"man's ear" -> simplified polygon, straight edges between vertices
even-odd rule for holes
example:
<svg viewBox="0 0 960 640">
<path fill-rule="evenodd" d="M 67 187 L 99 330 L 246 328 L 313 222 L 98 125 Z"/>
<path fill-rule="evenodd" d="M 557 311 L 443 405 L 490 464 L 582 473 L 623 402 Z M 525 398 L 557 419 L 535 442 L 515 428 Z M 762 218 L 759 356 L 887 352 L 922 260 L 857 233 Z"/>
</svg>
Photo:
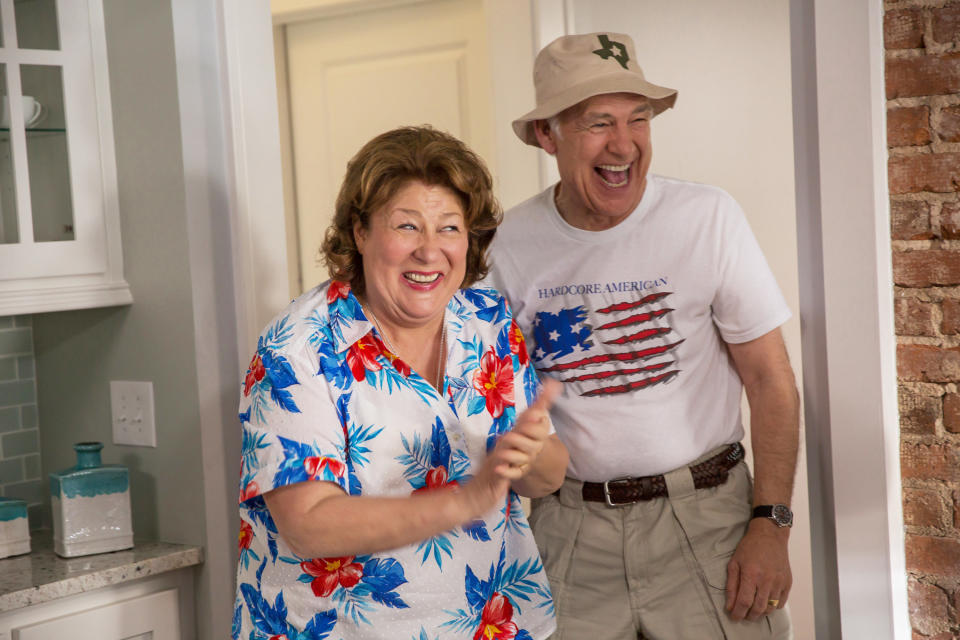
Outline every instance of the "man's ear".
<svg viewBox="0 0 960 640">
<path fill-rule="evenodd" d="M 533 122 L 534 133 L 540 146 L 550 155 L 554 155 L 557 150 L 557 146 L 554 133 L 549 124 L 548 120 L 538 120 Z"/>
</svg>

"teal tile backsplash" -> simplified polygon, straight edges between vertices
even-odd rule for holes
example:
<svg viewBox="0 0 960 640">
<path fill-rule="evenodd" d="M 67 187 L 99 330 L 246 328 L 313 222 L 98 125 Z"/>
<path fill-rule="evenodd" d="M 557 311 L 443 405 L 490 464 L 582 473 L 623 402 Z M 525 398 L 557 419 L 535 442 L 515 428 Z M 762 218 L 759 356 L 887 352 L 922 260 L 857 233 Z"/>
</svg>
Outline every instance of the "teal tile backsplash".
<svg viewBox="0 0 960 640">
<path fill-rule="evenodd" d="M 28 316 L 0 317 L 0 496 L 23 499 L 28 503 L 31 528 L 47 526 L 41 507 L 44 494 L 44 484 L 40 477 L 40 455 L 36 397 L 35 362 L 32 327 L 32 317 Z"/>
</svg>

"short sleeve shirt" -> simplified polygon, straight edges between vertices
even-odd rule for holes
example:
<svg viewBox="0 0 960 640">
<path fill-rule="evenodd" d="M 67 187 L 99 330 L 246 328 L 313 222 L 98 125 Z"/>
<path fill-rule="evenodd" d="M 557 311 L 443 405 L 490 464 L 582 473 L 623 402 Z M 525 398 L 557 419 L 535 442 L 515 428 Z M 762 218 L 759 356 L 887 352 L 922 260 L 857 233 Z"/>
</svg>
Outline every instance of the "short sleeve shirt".
<svg viewBox="0 0 960 640">
<path fill-rule="evenodd" d="M 301 558 L 281 539 L 262 495 L 275 488 L 299 482 L 324 481 L 335 483 L 352 496 L 404 496 L 468 482 L 499 435 L 510 428 L 538 390 L 523 339 L 504 298 L 492 289 L 462 289 L 454 295 L 446 308 L 444 326 L 447 340 L 446 373 L 442 394 L 390 352 L 347 284 L 333 281 L 316 288 L 298 298 L 263 331 L 243 383 L 240 412 L 243 434 L 238 582 L 233 624 L 233 638 L 262 638 L 431 640 L 453 638 L 493 640 L 540 640 L 555 629 L 553 602 L 538 553 L 517 495 L 510 491 L 503 503 L 480 519 L 409 546 L 385 552 L 334 558 Z"/>
<path fill-rule="evenodd" d="M 583 481 L 601 482 L 617 478 L 662 474 L 685 465 L 713 449 L 744 438 L 740 407 L 743 386 L 727 349 L 727 343 L 745 343 L 776 329 L 790 317 L 790 311 L 740 206 L 728 193 L 714 187 L 649 174 L 642 200 L 634 211 L 615 227 L 591 232 L 568 225 L 555 206 L 553 186 L 507 212 L 491 246 L 492 282 L 506 295 L 529 342 L 532 361 L 539 372 L 564 381 L 563 391 L 551 408 L 553 422 L 571 457 L 567 475 Z"/>
</svg>

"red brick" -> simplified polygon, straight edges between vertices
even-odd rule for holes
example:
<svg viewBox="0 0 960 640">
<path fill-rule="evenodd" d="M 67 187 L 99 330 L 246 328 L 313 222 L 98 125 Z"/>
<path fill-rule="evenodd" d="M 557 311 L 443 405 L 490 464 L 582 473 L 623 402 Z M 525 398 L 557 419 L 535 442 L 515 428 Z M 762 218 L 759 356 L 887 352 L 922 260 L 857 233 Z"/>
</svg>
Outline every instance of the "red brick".
<svg viewBox="0 0 960 640">
<path fill-rule="evenodd" d="M 906 539 L 906 563 L 908 570 L 935 576 L 955 577 L 960 574 L 960 540 L 955 539 L 908 535 Z"/>
<path fill-rule="evenodd" d="M 951 285 L 960 284 L 960 251 L 940 250 L 921 250 L 893 253 L 893 270 L 894 282 L 901 286 L 922 288 L 937 285 Z"/>
<path fill-rule="evenodd" d="M 934 434 L 936 422 L 940 416 L 941 402 L 940 397 L 918 395 L 902 387 L 898 390 L 898 396 L 901 431 L 918 434 Z"/>
<path fill-rule="evenodd" d="M 887 11 L 884 16 L 884 43 L 886 49 L 907 49 L 923 47 L 923 17 L 918 9 L 904 9 L 900 10 Z"/>
<path fill-rule="evenodd" d="M 956 41 L 960 35 L 960 6 L 955 4 L 932 10 L 931 14 L 933 26 L 933 37 L 935 42 L 944 44 Z"/>
<path fill-rule="evenodd" d="M 947 95 L 960 91 L 960 53 L 949 53 L 942 55 L 892 59 L 886 60 L 886 95 L 887 99 L 936 95 Z"/>
<path fill-rule="evenodd" d="M 922 634 L 913 629 L 912 633 L 911 640 L 958 640 L 957 636 L 948 631 L 931 636 Z"/>
<path fill-rule="evenodd" d="M 940 527 L 942 523 L 942 517 L 943 506 L 939 494 L 934 490 L 903 488 L 904 524 L 923 527 Z"/>
<path fill-rule="evenodd" d="M 920 201 L 891 201 L 891 235 L 894 240 L 909 240 L 930 239 L 934 238 L 930 223 L 930 207 L 928 203 Z"/>
<path fill-rule="evenodd" d="M 950 152 L 948 153 L 924 154 L 908 156 L 894 156 L 889 158 L 888 167 L 890 194 L 916 193 L 926 191 L 941 193 L 956 192 L 960 186 L 960 153 Z"/>
<path fill-rule="evenodd" d="M 911 625 L 913 629 L 929 636 L 942 631 L 949 627 L 949 607 L 947 593 L 942 589 L 934 585 L 911 579 L 908 584 L 908 597 Z"/>
<path fill-rule="evenodd" d="M 930 126 L 930 108 L 925 106 L 911 107 L 889 109 L 887 115 L 888 147 L 926 145 L 932 141 Z"/>
<path fill-rule="evenodd" d="M 956 450 L 948 444 L 941 443 L 932 444 L 901 442 L 901 470 L 903 478 L 911 478 L 927 480 L 954 481 L 960 478 L 960 456 Z M 960 541 L 957 541 L 958 546 L 957 552 L 960 556 Z"/>
<path fill-rule="evenodd" d="M 948 393 L 943 398 L 942 406 L 943 416 L 943 423 L 946 430 L 952 433 L 960 433 L 960 394 L 954 393 Z"/>
<path fill-rule="evenodd" d="M 933 314 L 935 304 L 918 300 L 913 298 L 896 298 L 895 303 L 895 328 L 897 335 L 906 336 L 936 336 L 936 326 Z"/>
<path fill-rule="evenodd" d="M 960 204 L 953 202 L 943 203 L 940 218 L 941 236 L 945 239 L 956 239 L 960 238 Z"/>
<path fill-rule="evenodd" d="M 960 142 L 960 106 L 952 106 L 941 109 L 939 120 L 936 125 L 936 131 L 942 141 L 949 142 Z M 890 127 L 888 123 L 888 133 Z"/>
<path fill-rule="evenodd" d="M 944 299 L 941 304 L 942 319 L 941 332 L 946 335 L 952 335 L 960 333 L 960 301 L 952 299 Z"/>
<path fill-rule="evenodd" d="M 903 381 L 948 382 L 955 382 L 960 380 L 960 347 L 944 348 L 930 345 L 902 344 L 897 347 L 898 378 Z"/>
</svg>

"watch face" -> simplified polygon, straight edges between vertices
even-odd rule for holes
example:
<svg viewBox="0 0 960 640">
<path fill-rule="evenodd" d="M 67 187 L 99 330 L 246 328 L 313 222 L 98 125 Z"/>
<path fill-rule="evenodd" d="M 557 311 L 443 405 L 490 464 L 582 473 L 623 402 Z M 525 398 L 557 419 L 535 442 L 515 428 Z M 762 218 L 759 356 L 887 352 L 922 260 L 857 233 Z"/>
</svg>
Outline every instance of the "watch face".
<svg viewBox="0 0 960 640">
<path fill-rule="evenodd" d="M 773 506 L 772 517 L 777 524 L 781 526 L 788 526 L 792 524 L 793 516 L 792 511 L 785 505 L 777 504 Z"/>
</svg>

